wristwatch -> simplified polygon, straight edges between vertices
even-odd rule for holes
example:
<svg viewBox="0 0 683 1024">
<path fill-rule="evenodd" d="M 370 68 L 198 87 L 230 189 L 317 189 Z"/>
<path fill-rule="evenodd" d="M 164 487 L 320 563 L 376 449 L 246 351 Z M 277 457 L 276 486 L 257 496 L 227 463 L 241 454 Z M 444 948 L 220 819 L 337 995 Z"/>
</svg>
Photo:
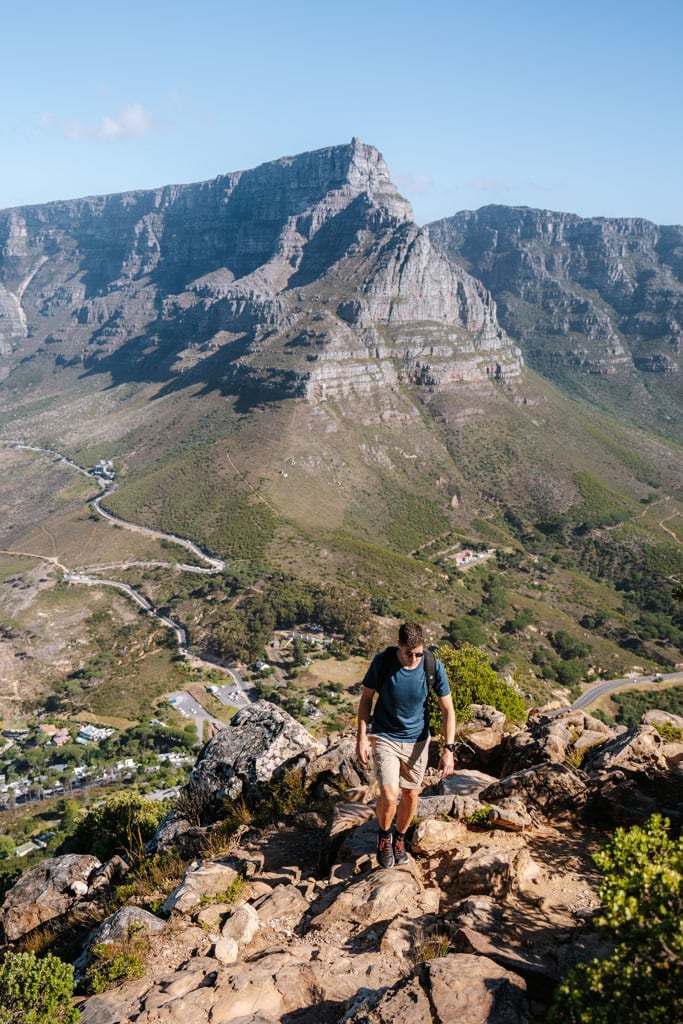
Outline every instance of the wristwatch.
<svg viewBox="0 0 683 1024">
<path fill-rule="evenodd" d="M 456 749 L 456 744 L 452 743 L 447 743 L 444 745 L 444 749 L 450 751 L 451 753 L 455 753 Z"/>
</svg>

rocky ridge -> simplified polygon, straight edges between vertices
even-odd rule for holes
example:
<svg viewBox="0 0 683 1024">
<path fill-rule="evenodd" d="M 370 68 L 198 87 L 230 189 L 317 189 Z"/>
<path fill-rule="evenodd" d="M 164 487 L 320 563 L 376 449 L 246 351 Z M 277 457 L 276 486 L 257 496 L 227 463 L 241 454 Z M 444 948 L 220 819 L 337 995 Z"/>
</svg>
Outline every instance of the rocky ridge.
<svg viewBox="0 0 683 1024">
<path fill-rule="evenodd" d="M 655 387 L 668 403 L 678 385 L 683 347 L 683 227 L 659 226 L 641 219 L 583 218 L 574 215 L 524 207 L 487 206 L 476 211 L 464 211 L 429 225 L 430 240 L 479 279 L 497 300 L 501 323 L 518 342 L 530 364 L 560 382 L 589 377 L 609 378 L 601 386 L 622 380 L 637 390 Z"/>
<path fill-rule="evenodd" d="M 286 158 L 202 183 L 61 202 L 0 212 L 0 377 L 8 375 L 21 362 L 42 360 L 55 367 L 73 365 L 164 379 L 188 372 L 230 388 L 313 397 L 354 388 L 362 390 L 403 380 L 433 386 L 519 373 L 520 355 L 498 324 L 494 302 L 484 288 L 434 247 L 427 232 L 414 224 L 409 204 L 397 193 L 379 151 L 354 139 L 351 144 Z"/>
<path fill-rule="evenodd" d="M 323 749 L 277 709 L 262 702 L 240 715 L 240 723 L 211 739 L 200 757 L 188 790 L 203 801 L 205 824 L 193 827 L 174 813 L 162 824 L 150 849 L 171 849 L 180 835 L 193 836 L 184 875 L 159 911 L 157 901 L 124 905 L 86 937 L 77 966 L 82 977 L 96 946 L 145 942 L 147 975 L 79 1000 L 83 1024 L 208 1024 L 334 1021 L 510 1024 L 543 1020 L 557 981 L 572 964 L 606 952 L 590 925 L 597 906 L 596 879 L 588 854 L 607 837 L 605 806 L 612 806 L 611 821 L 637 821 L 658 808 L 680 818 L 683 808 L 680 744 L 664 743 L 651 722 L 621 733 L 578 711 L 537 714 L 525 728 L 507 736 L 493 709 L 481 708 L 467 738 L 469 752 L 484 751 L 511 774 L 489 776 L 478 761 L 421 795 L 409 864 L 391 869 L 376 869 L 373 782 L 354 761 L 352 740 L 343 738 Z M 119 857 L 103 866 L 88 856 L 55 858 L 29 871 L 7 895 L 0 914 L 6 940 L 16 941 L 50 919 L 56 926 L 67 911 L 97 907 L 110 884 L 126 872 Z M 211 854 L 209 842 L 217 827 L 211 796 L 231 778 L 246 788 L 262 786 L 293 767 L 302 772 L 309 798 L 335 795 L 327 821 L 314 809 L 260 832 L 242 825 L 225 851 Z M 567 759 L 583 750 L 581 768 L 568 766 Z M 629 791 L 627 802 L 604 796 Z"/>
</svg>

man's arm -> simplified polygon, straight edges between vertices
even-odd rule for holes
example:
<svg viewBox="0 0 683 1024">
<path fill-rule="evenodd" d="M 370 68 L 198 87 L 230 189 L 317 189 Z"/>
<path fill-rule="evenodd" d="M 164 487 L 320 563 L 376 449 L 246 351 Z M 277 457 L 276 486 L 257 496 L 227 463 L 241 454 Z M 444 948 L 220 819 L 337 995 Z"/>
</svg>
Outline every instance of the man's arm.
<svg viewBox="0 0 683 1024">
<path fill-rule="evenodd" d="M 357 723 L 356 755 L 362 766 L 366 766 L 369 762 L 370 752 L 370 745 L 367 734 L 371 716 L 373 699 L 376 691 L 366 686 L 363 686 L 358 708 Z"/>
<path fill-rule="evenodd" d="M 442 717 L 442 728 L 444 739 L 444 744 L 453 744 L 455 737 L 456 718 L 451 693 L 444 696 L 438 696 L 438 699 Z M 441 756 L 438 767 L 440 773 L 440 777 L 443 778 L 451 774 L 454 769 L 454 757 L 451 751 L 444 749 Z"/>
</svg>

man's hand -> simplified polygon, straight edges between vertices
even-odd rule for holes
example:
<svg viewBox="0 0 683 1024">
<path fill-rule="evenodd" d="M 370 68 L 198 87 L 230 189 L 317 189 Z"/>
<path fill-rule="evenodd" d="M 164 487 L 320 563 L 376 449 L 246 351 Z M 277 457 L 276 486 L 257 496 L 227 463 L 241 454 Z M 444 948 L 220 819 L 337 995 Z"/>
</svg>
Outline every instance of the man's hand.
<svg viewBox="0 0 683 1024">
<path fill-rule="evenodd" d="M 452 752 L 445 749 L 442 753 L 438 766 L 439 776 L 439 781 L 453 773 L 454 772 L 454 756 Z"/>
<path fill-rule="evenodd" d="M 368 765 L 370 757 L 370 743 L 366 736 L 358 739 L 356 745 L 356 755 L 363 768 Z"/>
</svg>

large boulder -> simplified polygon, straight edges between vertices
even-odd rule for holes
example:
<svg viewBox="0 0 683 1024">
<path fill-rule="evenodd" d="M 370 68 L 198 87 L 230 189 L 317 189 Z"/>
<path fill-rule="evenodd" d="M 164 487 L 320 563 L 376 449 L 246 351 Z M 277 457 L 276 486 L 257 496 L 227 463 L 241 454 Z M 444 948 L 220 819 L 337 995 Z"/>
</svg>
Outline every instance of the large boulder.
<svg viewBox="0 0 683 1024">
<path fill-rule="evenodd" d="M 0 911 L 0 921 L 6 941 L 12 942 L 48 921 L 63 916 L 78 902 L 88 895 L 91 882 L 96 873 L 102 866 L 99 860 L 91 855 L 70 854 L 46 860 L 26 872 L 7 893 Z"/>
<path fill-rule="evenodd" d="M 192 864 L 185 873 L 180 883 L 167 898 L 163 907 L 164 914 L 174 910 L 181 913 L 190 914 L 204 902 L 217 900 L 242 876 L 238 865 L 233 862 L 208 861 L 200 865 Z"/>
<path fill-rule="evenodd" d="M 640 725 L 587 753 L 584 766 L 591 773 L 614 768 L 618 768 L 629 771 L 665 771 L 668 765 L 662 751 L 664 742 L 654 725 Z"/>
<path fill-rule="evenodd" d="M 363 804 L 341 802 L 335 804 L 330 822 L 327 827 L 320 855 L 320 872 L 327 875 L 339 855 L 348 837 L 360 826 L 375 819 L 375 813 L 373 808 Z M 372 847 L 358 851 L 358 858 L 364 853 L 369 853 Z M 357 859 L 354 853 L 350 859 Z M 373 842 L 376 846 L 376 833 Z"/>
<path fill-rule="evenodd" d="M 464 741 L 471 751 L 471 763 L 481 765 L 489 769 L 497 770 L 500 764 L 505 736 L 506 715 L 492 706 L 476 704 L 471 706 L 471 719 L 466 723 L 458 728 L 458 738 Z"/>
<path fill-rule="evenodd" d="M 151 936 L 165 930 L 167 923 L 140 907 L 132 906 L 124 906 L 117 911 L 89 935 L 83 952 L 74 965 L 78 969 L 84 968 L 91 958 L 94 947 L 101 945 L 113 945 L 122 946 L 128 943 L 132 936 Z"/>
<path fill-rule="evenodd" d="M 422 972 L 425 979 L 433 1009 L 433 1021 L 437 1024 L 525 1024 L 529 1020 L 525 983 L 518 975 L 502 967 L 487 957 L 463 952 L 431 960 L 423 965 Z"/>
<path fill-rule="evenodd" d="M 656 709 L 652 709 L 644 713 L 640 724 L 654 726 L 663 738 L 662 754 L 670 768 L 678 768 L 683 766 L 683 717 L 672 713 Z"/>
<path fill-rule="evenodd" d="M 355 791 L 371 785 L 375 779 L 371 763 L 364 767 L 358 760 L 355 753 L 355 737 L 343 736 L 320 754 L 309 761 L 304 770 L 305 785 L 330 786 L 345 793 L 350 790 Z"/>
<path fill-rule="evenodd" d="M 301 725 L 284 710 L 262 699 L 237 713 L 227 727 L 223 729 L 207 744 L 189 778 L 188 791 L 190 795 L 197 792 L 203 795 L 207 805 L 217 809 L 226 800 L 233 800 L 243 794 L 248 798 L 260 794 L 264 785 L 286 769 L 301 767 L 311 759 L 323 753 L 324 747 Z"/>
<path fill-rule="evenodd" d="M 534 811 L 549 820 L 568 811 L 576 811 L 584 805 L 590 794 L 585 779 L 563 764 L 547 763 L 525 769 L 503 778 L 481 791 L 479 798 L 481 802 L 486 804 L 501 805 L 514 798 L 522 803 L 527 811 Z"/>
<path fill-rule="evenodd" d="M 486 845 L 482 845 L 468 856 L 456 858 L 457 874 L 455 880 L 457 890 L 462 896 L 489 895 L 503 897 L 514 890 L 533 895 L 537 891 L 533 888 L 542 880 L 542 871 L 525 847 L 518 849 L 505 850 Z"/>
<path fill-rule="evenodd" d="M 408 865 L 388 869 L 378 870 L 351 882 L 333 901 L 312 918 L 310 926 L 313 931 L 330 931 L 338 935 L 349 935 L 355 931 L 391 921 L 398 915 L 417 917 L 438 911 L 439 892 L 434 889 L 425 890 Z"/>
<path fill-rule="evenodd" d="M 628 825 L 641 823 L 657 811 L 680 823 L 683 819 L 683 773 L 676 767 L 663 771 L 626 769 L 616 766 L 591 774 L 591 790 L 587 808 L 588 818 L 597 823 L 615 825 Z"/>
<path fill-rule="evenodd" d="M 501 776 L 509 775 L 541 763 L 564 763 L 571 754 L 599 745 L 614 737 L 615 731 L 599 720 L 579 710 L 567 709 L 536 714 L 528 720 L 526 728 L 509 737 L 506 744 L 506 751 L 501 770 Z"/>
<path fill-rule="evenodd" d="M 209 827 L 195 826 L 186 818 L 172 810 L 160 823 L 154 835 L 145 846 L 145 850 L 150 855 L 154 853 L 163 854 L 171 851 L 176 852 L 184 859 L 189 859 L 200 855 L 206 844 L 210 831 Z"/>
<path fill-rule="evenodd" d="M 678 731 L 683 733 L 683 716 L 677 715 L 673 713 L 657 709 L 651 709 L 643 714 L 641 720 L 641 724 L 660 726 Z"/>
</svg>

